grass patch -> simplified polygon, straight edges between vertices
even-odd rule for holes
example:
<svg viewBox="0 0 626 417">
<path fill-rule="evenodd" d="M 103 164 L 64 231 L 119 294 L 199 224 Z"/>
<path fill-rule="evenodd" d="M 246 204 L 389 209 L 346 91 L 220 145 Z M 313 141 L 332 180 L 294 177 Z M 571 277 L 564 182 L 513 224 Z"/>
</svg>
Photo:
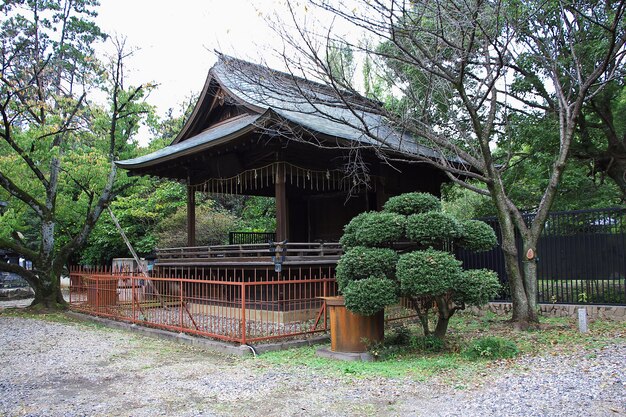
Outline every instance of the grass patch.
<svg viewBox="0 0 626 417">
<path fill-rule="evenodd" d="M 371 347 L 380 360 L 373 362 L 345 362 L 315 356 L 316 347 L 309 347 L 269 353 L 259 356 L 257 360 L 258 365 L 269 364 L 285 367 L 305 367 L 337 377 L 364 377 L 410 378 L 417 380 L 436 380 L 461 389 L 480 381 L 492 373 L 495 366 L 514 364 L 513 356 L 520 355 L 555 355 L 590 350 L 610 344 L 626 342 L 626 328 L 623 323 L 607 321 L 590 321 L 588 334 L 578 333 L 576 320 L 568 318 L 542 318 L 539 328 L 527 331 L 515 331 L 509 322 L 510 318 L 489 313 L 481 316 L 468 313 L 454 315 L 451 321 L 448 336 L 444 345 L 419 335 L 419 327 L 415 324 L 389 331 L 386 335 L 386 344 Z"/>
<path fill-rule="evenodd" d="M 517 345 L 511 340 L 499 337 L 485 337 L 473 341 L 467 346 L 463 352 L 463 355 L 470 360 L 480 360 L 484 359 L 488 360 L 495 359 L 503 359 L 515 357 L 519 352 Z"/>
<path fill-rule="evenodd" d="M 36 319 L 61 323 L 77 323 L 79 321 L 69 316 L 62 310 L 51 310 L 31 309 L 33 308 L 7 308 L 0 311 L 0 316 L 25 318 L 30 319 Z"/>
</svg>

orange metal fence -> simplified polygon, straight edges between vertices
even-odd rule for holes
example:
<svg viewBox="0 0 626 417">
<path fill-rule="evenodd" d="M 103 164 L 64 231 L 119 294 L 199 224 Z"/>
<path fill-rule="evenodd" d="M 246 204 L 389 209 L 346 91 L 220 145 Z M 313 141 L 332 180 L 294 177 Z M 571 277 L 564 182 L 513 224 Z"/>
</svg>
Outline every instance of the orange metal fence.
<svg viewBox="0 0 626 417">
<path fill-rule="evenodd" d="M 73 310 L 143 325 L 210 337 L 227 341 L 246 343 L 327 331 L 326 311 L 321 297 L 336 295 L 336 283 L 330 269 L 321 268 L 286 270 L 284 280 L 268 280 L 268 271 L 233 268 L 223 269 L 216 275 L 195 271 L 179 271 L 166 277 L 147 277 L 136 275 L 114 275 L 107 269 L 94 269 L 72 268 L 70 272 L 70 305 Z"/>
</svg>

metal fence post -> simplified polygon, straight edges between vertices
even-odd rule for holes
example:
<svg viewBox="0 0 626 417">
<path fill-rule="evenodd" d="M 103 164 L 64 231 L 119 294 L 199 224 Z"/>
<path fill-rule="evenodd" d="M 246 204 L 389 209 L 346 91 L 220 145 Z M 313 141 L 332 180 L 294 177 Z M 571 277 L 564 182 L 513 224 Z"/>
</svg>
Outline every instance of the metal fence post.
<svg viewBox="0 0 626 417">
<path fill-rule="evenodd" d="M 246 337 L 247 330 L 246 325 L 246 286 L 244 282 L 241 282 L 241 309 L 242 307 L 241 316 L 241 344 L 247 344 Z"/>
<path fill-rule="evenodd" d="M 180 296 L 179 317 L 181 332 L 184 327 L 183 316 L 184 303 L 183 298 L 183 280 L 179 278 L 180 286 L 179 290 Z"/>
</svg>

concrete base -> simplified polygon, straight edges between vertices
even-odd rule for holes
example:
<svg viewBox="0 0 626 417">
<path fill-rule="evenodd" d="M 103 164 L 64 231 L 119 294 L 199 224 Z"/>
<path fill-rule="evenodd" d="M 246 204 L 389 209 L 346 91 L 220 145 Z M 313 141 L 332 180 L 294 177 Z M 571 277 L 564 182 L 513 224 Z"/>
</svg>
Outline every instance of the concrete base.
<svg viewBox="0 0 626 417">
<path fill-rule="evenodd" d="M 329 341 L 329 336 L 320 336 L 307 339 L 290 340 L 281 342 L 254 345 L 242 345 L 214 340 L 206 338 L 193 336 L 183 333 L 177 333 L 165 330 L 146 327 L 134 324 L 122 322 L 70 311 L 67 311 L 67 315 L 78 320 L 92 322 L 100 324 L 104 326 L 138 333 L 147 336 L 194 346 L 216 352 L 240 356 L 249 355 L 257 355 L 267 352 L 283 350 L 325 343 Z"/>
<path fill-rule="evenodd" d="M 322 357 L 332 359 L 348 361 L 357 361 L 370 362 L 374 361 L 374 357 L 370 353 L 366 352 L 361 353 L 347 352 L 335 352 L 327 348 L 321 348 L 316 351 L 316 355 Z"/>
</svg>

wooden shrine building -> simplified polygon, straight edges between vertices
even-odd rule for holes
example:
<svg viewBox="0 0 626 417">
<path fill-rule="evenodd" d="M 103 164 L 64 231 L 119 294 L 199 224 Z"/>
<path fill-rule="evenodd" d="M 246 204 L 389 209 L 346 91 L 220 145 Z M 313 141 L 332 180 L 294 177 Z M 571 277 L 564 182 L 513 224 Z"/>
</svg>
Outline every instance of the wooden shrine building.
<svg viewBox="0 0 626 417">
<path fill-rule="evenodd" d="M 381 146 L 388 156 L 400 151 L 436 158 L 435 151 L 416 144 L 413 138 L 394 129 L 379 115 L 366 110 L 373 103 L 360 96 L 349 95 L 350 109 L 333 96 L 331 89 L 326 86 L 223 55 L 211 70 L 193 112 L 171 145 L 147 155 L 116 163 L 136 175 L 150 175 L 175 180 L 186 184 L 188 191 L 188 234 L 190 247 L 195 246 L 195 196 L 197 192 L 269 196 L 276 198 L 276 240 L 294 243 L 337 242 L 341 236 L 343 227 L 354 215 L 367 210 L 379 210 L 390 196 L 412 191 L 424 191 L 439 195 L 441 184 L 447 180 L 443 173 L 428 164 L 393 163 L 393 167 L 379 157 Z M 372 140 L 359 125 L 376 135 L 385 145 Z"/>
</svg>

